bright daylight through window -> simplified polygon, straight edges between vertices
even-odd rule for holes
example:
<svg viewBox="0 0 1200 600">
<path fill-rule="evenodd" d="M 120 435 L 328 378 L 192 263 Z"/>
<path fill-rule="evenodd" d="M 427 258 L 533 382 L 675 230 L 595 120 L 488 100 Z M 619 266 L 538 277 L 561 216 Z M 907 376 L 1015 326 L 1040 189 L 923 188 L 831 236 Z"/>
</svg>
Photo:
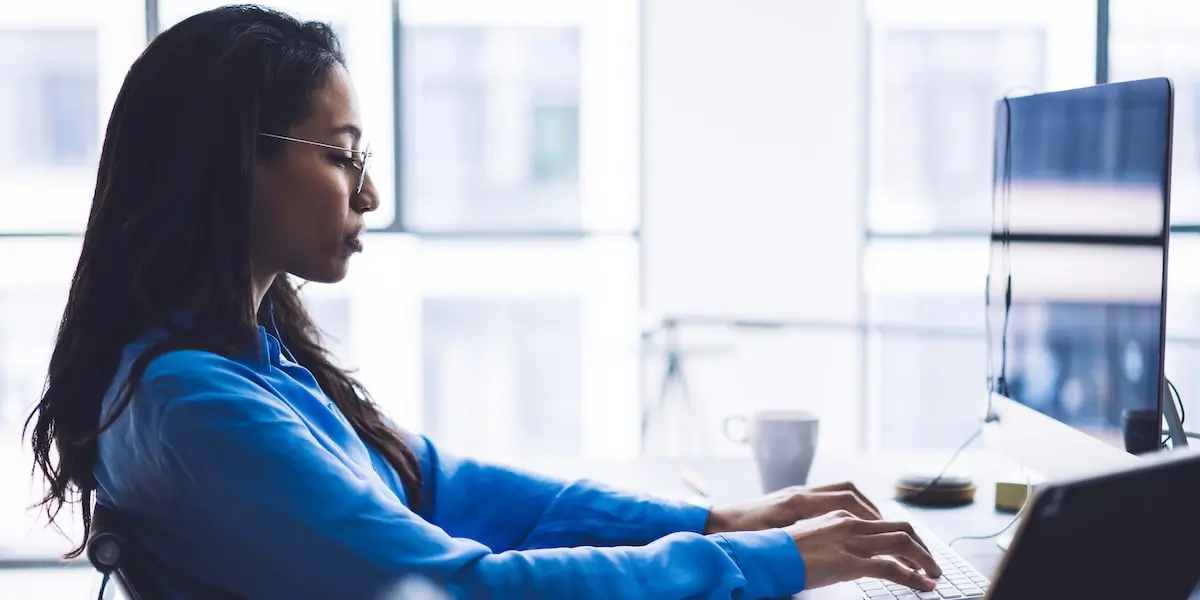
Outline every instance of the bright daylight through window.
<svg viewBox="0 0 1200 600">
<path fill-rule="evenodd" d="M 356 0 L 353 11 L 321 0 L 280 0 L 267 5 L 331 23 L 342 40 L 374 155 L 371 173 L 383 206 L 369 217 L 365 249 L 342 284 L 305 286 L 303 293 L 340 364 L 354 369 L 387 414 L 406 426 L 428 432 L 457 452 L 508 460 L 531 454 L 574 456 L 632 456 L 637 450 L 632 430 L 638 395 L 637 83 L 637 3 L 581 0 L 517 0 L 498 5 L 487 0 L 412 1 Z M 40 391 L 90 204 L 104 125 L 126 70 L 144 47 L 147 23 L 144 0 L 59 1 L 9 6 L 0 16 L 0 77 L 13 84 L 0 89 L 0 301 L 0 445 L 25 448 L 19 432 Z M 2 480 L 30 482 L 34 487 L 0 491 L 0 549 L 46 557 L 65 550 L 65 539 L 36 527 L 26 508 L 40 491 L 40 482 L 28 479 L 29 451 L 0 460 Z M 159 31 L 222 2 L 207 0 L 159 0 L 153 3 Z"/>
</svg>

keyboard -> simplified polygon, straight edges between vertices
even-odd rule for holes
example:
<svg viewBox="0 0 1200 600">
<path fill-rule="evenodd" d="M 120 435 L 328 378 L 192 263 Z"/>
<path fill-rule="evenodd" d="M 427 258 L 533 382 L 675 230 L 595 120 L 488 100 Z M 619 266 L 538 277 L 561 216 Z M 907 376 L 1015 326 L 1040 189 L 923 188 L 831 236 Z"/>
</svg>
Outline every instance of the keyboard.
<svg viewBox="0 0 1200 600">
<path fill-rule="evenodd" d="M 930 592 L 919 591 L 886 580 L 871 578 L 860 579 L 855 582 L 866 600 L 977 600 L 985 597 L 990 582 L 945 543 L 912 519 L 910 515 L 896 504 L 892 506 L 882 505 L 886 518 L 904 520 L 912 524 L 916 532 L 930 549 L 931 553 L 943 572 L 942 576 L 937 580 L 937 588 Z"/>
</svg>

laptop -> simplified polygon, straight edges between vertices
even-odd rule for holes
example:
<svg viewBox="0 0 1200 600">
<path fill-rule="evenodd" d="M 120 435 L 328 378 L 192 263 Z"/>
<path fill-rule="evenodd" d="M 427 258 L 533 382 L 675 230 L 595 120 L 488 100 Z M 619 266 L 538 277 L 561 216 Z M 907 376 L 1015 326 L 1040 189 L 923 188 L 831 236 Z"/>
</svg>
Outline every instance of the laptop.
<svg viewBox="0 0 1200 600">
<path fill-rule="evenodd" d="M 980 574 L 917 522 L 913 524 L 945 570 L 936 592 L 920 592 L 879 580 L 865 579 L 808 591 L 794 597 L 798 600 L 964 600 L 982 598 L 988 600 L 1086 599 L 1188 600 L 1200 584 L 1200 451 L 1182 449 L 1153 455 L 1136 465 L 1091 476 L 1042 484 L 1023 514 L 1012 543 L 994 575 Z M 880 508 L 890 514 L 894 507 Z"/>
</svg>

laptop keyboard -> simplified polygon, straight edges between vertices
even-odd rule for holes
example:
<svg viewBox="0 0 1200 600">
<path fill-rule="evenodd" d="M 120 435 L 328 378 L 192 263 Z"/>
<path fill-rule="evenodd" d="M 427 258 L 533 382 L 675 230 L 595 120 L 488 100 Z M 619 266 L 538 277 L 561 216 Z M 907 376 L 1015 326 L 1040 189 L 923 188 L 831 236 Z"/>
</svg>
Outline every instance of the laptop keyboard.
<svg viewBox="0 0 1200 600">
<path fill-rule="evenodd" d="M 918 591 L 886 580 L 871 578 L 860 579 L 855 582 L 863 594 L 863 599 L 876 600 L 974 600 L 984 598 L 988 589 L 989 581 L 947 545 L 905 515 L 903 520 L 908 520 L 929 548 L 935 560 L 943 571 L 942 577 L 938 579 L 936 590 L 929 592 Z M 885 510 L 887 514 L 893 511 Z"/>
</svg>

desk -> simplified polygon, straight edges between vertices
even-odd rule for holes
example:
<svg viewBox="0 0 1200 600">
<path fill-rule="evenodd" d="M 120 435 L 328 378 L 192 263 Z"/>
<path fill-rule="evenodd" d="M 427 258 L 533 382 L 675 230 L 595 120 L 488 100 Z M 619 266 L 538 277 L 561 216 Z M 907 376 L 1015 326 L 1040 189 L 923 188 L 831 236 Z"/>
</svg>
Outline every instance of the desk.
<svg viewBox="0 0 1200 600">
<path fill-rule="evenodd" d="M 760 488 L 753 462 L 748 458 L 685 459 L 678 460 L 656 459 L 617 461 L 576 461 L 541 458 L 522 462 L 522 466 L 549 475 L 567 478 L 589 477 L 620 487 L 673 498 L 697 499 L 683 483 L 681 473 L 684 468 L 689 469 L 707 483 L 714 502 L 720 504 L 750 499 L 759 495 Z M 978 452 L 963 454 L 955 463 L 957 469 L 965 468 L 972 476 L 978 489 L 975 502 L 968 506 L 953 508 L 931 508 L 905 507 L 915 518 L 947 544 L 959 536 L 993 535 L 1011 523 L 1015 515 L 994 510 L 994 481 L 1013 473 L 1017 466 L 997 455 Z M 873 500 L 893 497 L 891 486 L 896 477 L 916 464 L 942 466 L 950 454 L 899 454 L 818 457 L 809 480 L 812 485 L 842 481 L 852 481 Z M 1001 554 L 994 538 L 985 540 L 962 540 L 954 544 L 954 550 L 981 572 L 991 577 L 999 563 Z"/>
</svg>

